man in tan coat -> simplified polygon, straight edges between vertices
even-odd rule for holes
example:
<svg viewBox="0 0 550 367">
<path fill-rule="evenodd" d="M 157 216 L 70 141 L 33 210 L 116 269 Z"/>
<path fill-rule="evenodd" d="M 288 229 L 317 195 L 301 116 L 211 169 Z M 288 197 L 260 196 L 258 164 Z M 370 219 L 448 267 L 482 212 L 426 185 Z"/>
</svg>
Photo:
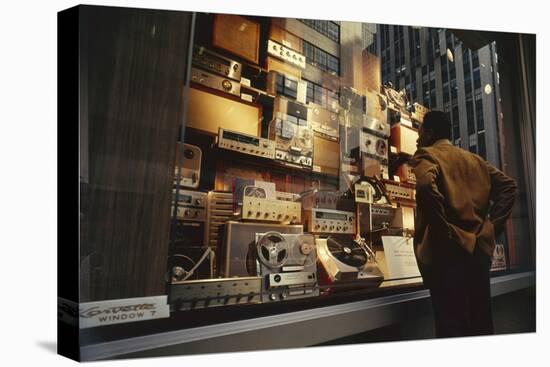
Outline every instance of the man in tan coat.
<svg viewBox="0 0 550 367">
<path fill-rule="evenodd" d="M 433 111 L 426 114 L 419 130 L 418 147 L 412 161 L 417 181 L 416 188 L 417 213 L 414 245 L 419 267 L 425 284 L 430 290 L 435 322 L 436 336 L 440 337 L 493 334 L 489 276 L 492 253 L 495 247 L 495 236 L 504 230 L 504 225 L 511 212 L 517 189 L 514 181 L 479 156 L 452 145 L 449 140 L 451 135 L 451 125 L 446 113 Z"/>
</svg>

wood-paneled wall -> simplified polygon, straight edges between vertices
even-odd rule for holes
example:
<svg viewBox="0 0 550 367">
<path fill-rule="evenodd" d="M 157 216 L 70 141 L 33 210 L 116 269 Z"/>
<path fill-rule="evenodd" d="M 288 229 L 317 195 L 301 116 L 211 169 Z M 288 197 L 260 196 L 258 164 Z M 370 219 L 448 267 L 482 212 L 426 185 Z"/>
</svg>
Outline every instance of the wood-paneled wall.
<svg viewBox="0 0 550 367">
<path fill-rule="evenodd" d="M 178 129 L 182 122 L 182 90 L 186 69 L 191 13 L 182 12 L 82 6 L 81 10 L 82 32 L 82 63 L 87 65 L 85 79 L 87 88 L 81 88 L 80 103 L 89 107 L 85 117 L 88 122 L 88 203 L 81 219 L 88 226 L 87 236 L 81 238 L 80 260 L 81 264 L 80 302 L 158 295 L 165 294 L 164 276 L 168 251 L 171 190 Z"/>
</svg>

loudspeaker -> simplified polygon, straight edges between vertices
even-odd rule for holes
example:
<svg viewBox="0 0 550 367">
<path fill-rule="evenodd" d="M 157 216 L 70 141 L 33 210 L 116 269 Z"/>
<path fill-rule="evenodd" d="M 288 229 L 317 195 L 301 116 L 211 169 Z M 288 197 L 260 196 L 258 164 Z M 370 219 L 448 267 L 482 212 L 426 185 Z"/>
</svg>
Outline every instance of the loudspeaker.
<svg viewBox="0 0 550 367">
<path fill-rule="evenodd" d="M 272 24 L 269 31 L 269 38 L 283 45 L 300 53 L 303 53 L 303 46 L 302 39 L 288 32 L 284 29 Z"/>
<path fill-rule="evenodd" d="M 190 88 L 188 105 L 187 126 L 216 135 L 220 127 L 224 129 L 238 132 L 250 135 L 258 136 L 259 132 L 259 123 L 261 115 L 261 108 L 245 103 L 241 103 L 237 101 L 210 93 L 194 88 Z"/>
<path fill-rule="evenodd" d="M 330 140 L 314 134 L 314 138 L 313 171 L 337 176 L 339 171 L 340 155 L 340 146 L 338 141 Z"/>
<path fill-rule="evenodd" d="M 418 137 L 418 133 L 416 129 L 407 126 L 399 123 L 392 126 L 391 129 L 390 143 L 397 148 L 397 152 L 409 155 L 414 155 L 417 148 L 416 145 L 416 141 Z"/>
<path fill-rule="evenodd" d="M 183 143 L 178 143 L 176 157 L 177 167 L 179 167 L 180 185 L 184 187 L 195 188 L 199 187 L 201 168 L 202 152 L 200 148 L 194 145 Z M 176 167 L 175 174 L 175 181 L 177 180 L 178 174 L 178 170 Z"/>
<path fill-rule="evenodd" d="M 237 15 L 223 14 L 216 14 L 214 19 L 213 36 L 213 45 L 230 52 L 244 59 L 252 62 L 258 65 L 259 57 L 260 24 Z"/>
</svg>

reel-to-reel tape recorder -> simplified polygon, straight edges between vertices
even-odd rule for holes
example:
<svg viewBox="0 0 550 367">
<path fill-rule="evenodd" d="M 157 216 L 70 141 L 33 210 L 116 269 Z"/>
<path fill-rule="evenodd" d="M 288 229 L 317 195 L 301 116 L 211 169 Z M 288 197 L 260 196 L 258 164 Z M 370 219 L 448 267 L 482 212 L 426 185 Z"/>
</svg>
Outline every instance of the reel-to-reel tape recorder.
<svg viewBox="0 0 550 367">
<path fill-rule="evenodd" d="M 275 101 L 274 118 L 270 124 L 269 131 L 270 139 L 276 142 L 275 159 L 303 167 L 311 168 L 313 161 L 313 131 L 311 125 L 307 119 L 308 113 L 307 107 L 299 105 L 293 102 L 277 97 Z"/>
<path fill-rule="evenodd" d="M 263 288 L 262 302 L 269 302 L 310 297 L 319 295 L 319 289 L 317 279 L 317 258 L 315 240 L 312 234 L 284 234 L 274 231 L 264 233 L 256 233 L 255 255 L 258 272 L 262 277 Z"/>
</svg>

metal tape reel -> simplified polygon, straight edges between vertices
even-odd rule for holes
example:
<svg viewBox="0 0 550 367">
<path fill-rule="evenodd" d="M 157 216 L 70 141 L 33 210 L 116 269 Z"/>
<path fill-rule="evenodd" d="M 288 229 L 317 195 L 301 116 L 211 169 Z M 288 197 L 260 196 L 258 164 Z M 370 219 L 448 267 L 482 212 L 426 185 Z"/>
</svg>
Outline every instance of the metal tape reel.
<svg viewBox="0 0 550 367">
<path fill-rule="evenodd" d="M 280 233 L 272 231 L 273 232 L 267 232 L 258 239 L 256 244 L 257 250 L 257 255 L 260 262 L 266 266 L 273 269 L 279 268 L 283 266 L 288 258 L 289 254 L 289 246 L 287 241 Z"/>
<path fill-rule="evenodd" d="M 304 256 L 303 257 L 303 263 L 299 265 L 302 265 L 308 267 L 314 264 L 317 260 L 315 239 L 313 235 L 309 234 L 305 234 L 303 235 L 297 236 L 299 243 L 295 244 L 298 246 L 300 255 Z"/>
</svg>

